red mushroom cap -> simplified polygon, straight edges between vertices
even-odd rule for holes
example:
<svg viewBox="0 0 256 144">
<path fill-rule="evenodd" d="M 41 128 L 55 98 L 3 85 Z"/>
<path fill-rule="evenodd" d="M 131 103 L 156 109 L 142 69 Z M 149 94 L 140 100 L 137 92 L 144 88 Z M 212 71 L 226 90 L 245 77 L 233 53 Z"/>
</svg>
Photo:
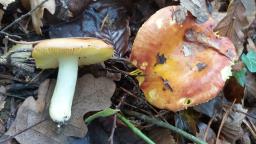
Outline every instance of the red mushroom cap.
<svg viewBox="0 0 256 144">
<path fill-rule="evenodd" d="M 175 6 L 170 6 L 159 10 L 146 21 L 139 30 L 135 39 L 130 59 L 138 68 L 144 72 L 144 76 L 139 78 L 140 82 L 140 86 L 144 93 L 147 100 L 153 105 L 159 108 L 174 111 L 181 110 L 191 106 L 206 102 L 216 96 L 224 86 L 226 80 L 231 74 L 231 66 L 236 58 L 236 53 L 233 43 L 227 38 L 217 36 L 213 31 L 214 24 L 211 18 L 206 22 L 202 24 L 197 24 L 192 16 L 188 15 L 182 24 L 177 24 L 174 18 L 175 10 L 179 7 Z"/>
</svg>

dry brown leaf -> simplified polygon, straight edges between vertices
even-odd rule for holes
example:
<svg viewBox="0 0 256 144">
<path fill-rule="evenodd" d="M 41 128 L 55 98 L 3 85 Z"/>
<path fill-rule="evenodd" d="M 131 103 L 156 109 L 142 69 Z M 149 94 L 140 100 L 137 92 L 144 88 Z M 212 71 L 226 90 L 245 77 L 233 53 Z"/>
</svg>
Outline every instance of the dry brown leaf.
<svg viewBox="0 0 256 144">
<path fill-rule="evenodd" d="M 242 3 L 245 8 L 245 15 L 249 23 L 248 25 L 250 25 L 253 21 L 255 19 L 256 9 L 256 1 L 254 0 L 241 0 Z"/>
<path fill-rule="evenodd" d="M 238 55 L 240 56 L 243 50 L 244 36 L 243 30 L 250 25 L 252 21 L 255 17 L 255 11 L 256 13 L 255 6 L 255 1 L 253 0 L 247 0 L 245 3 L 244 0 L 232 0 L 228 8 L 227 14 L 219 23 L 216 27 L 215 30 L 216 31 L 222 36 L 226 36 L 230 38 L 234 44 L 237 50 Z"/>
<path fill-rule="evenodd" d="M 212 128 L 210 126 L 208 129 L 208 125 L 202 122 L 200 122 L 197 124 L 199 132 L 195 135 L 203 140 L 204 140 L 204 137 L 206 141 L 208 144 L 214 144 L 216 139 L 216 134 Z M 205 136 L 206 134 L 207 134 L 206 139 Z"/>
<path fill-rule="evenodd" d="M 4 5 L 3 6 L 3 9 L 6 9 L 8 5 L 16 1 L 14 0 L 0 0 L 0 4 Z"/>
<path fill-rule="evenodd" d="M 231 111 L 224 123 L 224 124 L 221 130 L 221 135 L 227 140 L 232 143 L 236 143 L 234 142 L 239 139 L 243 134 L 244 131 L 243 130 L 241 125 L 246 116 L 244 113 L 247 113 L 248 110 L 244 108 L 243 107 L 241 104 L 234 104 L 233 109 L 237 111 Z M 240 112 L 237 112 L 238 111 Z"/>
<path fill-rule="evenodd" d="M 212 1 L 211 4 L 213 7 L 211 12 L 211 16 L 214 21 L 215 21 L 216 25 L 214 27 L 226 16 L 226 12 L 220 12 L 219 10 L 221 6 L 222 4 L 223 6 L 222 1 Z"/>
<path fill-rule="evenodd" d="M 113 81 L 104 77 L 95 78 L 91 75 L 85 75 L 78 79 L 77 87 L 72 107 L 72 115 L 69 123 L 62 128 L 58 131 L 55 123 L 49 118 L 48 111 L 48 107 L 50 99 L 55 83 L 48 80 L 41 84 L 39 90 L 38 99 L 36 100 L 32 97 L 27 98 L 20 107 L 18 111 L 17 116 L 14 122 L 11 127 L 6 134 L 11 136 L 47 118 L 47 120 L 32 128 L 16 136 L 16 140 L 22 144 L 36 144 L 40 143 L 63 144 L 67 143 L 68 136 L 84 137 L 87 131 L 87 127 L 84 123 L 83 117 L 85 113 L 91 111 L 95 111 L 103 109 L 109 107 L 111 103 L 110 99 L 115 89 L 115 85 Z"/>
<path fill-rule="evenodd" d="M 43 5 L 33 12 L 31 16 L 32 16 L 32 20 L 33 26 L 36 32 L 36 33 L 41 35 L 42 33 L 41 28 L 43 25 L 42 20 L 44 12 L 44 9 L 46 9 L 52 14 L 56 13 L 55 12 L 55 9 L 56 5 L 55 0 L 48 0 L 48 1 L 43 4 Z M 30 0 L 30 5 L 31 9 L 33 9 L 38 6 L 38 5 L 44 1 L 45 0 Z"/>
<path fill-rule="evenodd" d="M 226 82 L 225 86 L 223 90 L 223 91 L 225 98 L 226 98 L 230 101 L 234 101 L 235 99 L 235 103 L 241 103 L 243 101 L 244 95 L 244 87 L 241 86 L 235 78 L 236 77 L 230 77 Z"/>
<path fill-rule="evenodd" d="M 192 15 L 196 17 L 198 22 L 201 23 L 206 22 L 208 19 L 208 12 L 206 2 L 205 0 L 180 0 L 180 2 L 181 6 L 185 7 L 189 12 L 191 12 Z"/>
</svg>

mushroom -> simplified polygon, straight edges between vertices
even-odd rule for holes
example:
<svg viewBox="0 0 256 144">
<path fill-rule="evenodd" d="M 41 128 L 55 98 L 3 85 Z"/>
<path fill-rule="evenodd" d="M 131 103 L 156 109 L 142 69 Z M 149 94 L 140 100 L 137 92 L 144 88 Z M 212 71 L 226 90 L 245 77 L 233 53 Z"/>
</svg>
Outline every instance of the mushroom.
<svg viewBox="0 0 256 144">
<path fill-rule="evenodd" d="M 182 24 L 177 23 L 175 20 L 175 11 L 179 8 L 176 6 L 170 6 L 161 9 L 154 14 L 142 25 L 137 34 L 134 42 L 130 58 L 133 64 L 137 66 L 144 74 L 137 77 L 141 87 L 148 102 L 161 109 L 167 109 L 175 112 L 198 104 L 206 102 L 215 97 L 220 91 L 231 74 L 231 66 L 236 58 L 237 59 L 235 48 L 231 41 L 227 38 L 218 36 L 213 32 L 214 22 L 211 18 L 203 24 L 197 24 L 191 14 L 188 14 Z"/>
<path fill-rule="evenodd" d="M 44 40 L 38 43 L 34 48 L 32 52 L 32 56 L 35 60 L 37 68 L 46 69 L 59 67 L 56 85 L 51 100 L 49 109 L 49 113 L 52 120 L 60 124 L 62 124 L 70 119 L 71 115 L 71 111 L 72 103 L 76 85 L 78 69 L 78 66 L 85 65 L 93 64 L 102 62 L 110 58 L 113 53 L 113 49 L 112 45 L 108 44 L 101 40 L 94 38 L 58 38 L 56 39 Z"/>
</svg>

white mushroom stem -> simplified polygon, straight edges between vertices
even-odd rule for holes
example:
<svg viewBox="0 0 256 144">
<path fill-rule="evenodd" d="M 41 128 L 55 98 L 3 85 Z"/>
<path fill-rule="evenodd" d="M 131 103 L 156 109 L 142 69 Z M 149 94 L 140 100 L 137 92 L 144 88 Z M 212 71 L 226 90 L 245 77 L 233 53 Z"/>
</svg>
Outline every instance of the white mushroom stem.
<svg viewBox="0 0 256 144">
<path fill-rule="evenodd" d="M 71 111 L 73 98 L 75 90 L 77 78 L 78 68 L 78 57 L 72 56 L 66 56 L 68 57 L 63 57 L 59 58 L 59 68 L 58 72 L 57 81 L 51 101 L 49 110 L 50 116 L 54 122 L 63 123 L 71 118 Z"/>
</svg>

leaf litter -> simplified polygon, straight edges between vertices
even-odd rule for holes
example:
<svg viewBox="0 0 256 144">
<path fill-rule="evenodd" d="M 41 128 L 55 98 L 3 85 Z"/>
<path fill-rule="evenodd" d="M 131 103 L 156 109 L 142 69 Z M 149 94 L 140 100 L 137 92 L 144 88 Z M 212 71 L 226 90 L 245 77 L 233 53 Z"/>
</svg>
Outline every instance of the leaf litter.
<svg viewBox="0 0 256 144">
<path fill-rule="evenodd" d="M 44 9 L 46 9 L 52 14 L 56 13 L 55 12 L 56 4 L 55 5 L 55 0 L 48 0 L 45 2 L 44 2 L 45 0 L 21 0 L 22 3 L 24 7 L 32 9 L 35 9 L 35 10 L 36 11 L 32 12 L 31 16 L 32 18 L 32 22 L 34 29 L 36 33 L 41 35 L 42 33 L 41 28 L 43 25 L 42 21 L 44 14 Z M 40 4 L 43 3 L 40 7 L 36 9 L 35 8 Z"/>
<path fill-rule="evenodd" d="M 92 2 L 78 18 L 70 22 L 64 24 L 52 25 L 49 30 L 49 34 L 51 38 L 68 37 L 96 37 L 105 40 L 109 42 L 114 45 L 115 51 L 115 57 L 122 57 L 128 53 L 130 49 L 128 42 L 130 34 L 130 30 L 126 7 L 122 3 L 122 2 L 114 0 L 115 1 L 104 0 L 98 1 Z"/>
<path fill-rule="evenodd" d="M 43 35 L 35 38 L 28 38 L 34 36 L 27 33 L 21 38 L 30 40 L 60 37 L 65 37 L 90 36 L 102 38 L 114 44 L 116 50 L 115 56 L 122 58 L 129 55 L 132 40 L 136 34 L 139 27 L 149 16 L 161 7 L 169 5 L 178 5 L 180 1 L 156 0 L 144 0 L 127 2 L 123 1 L 112 1 L 106 0 L 92 1 L 81 0 L 88 2 L 77 11 L 73 17 L 69 17 L 68 21 L 60 12 L 58 17 L 61 21 L 54 19 L 53 22 L 49 22 L 49 13 L 45 12 L 36 21 L 37 25 L 32 31 L 28 30 L 33 33 L 36 31 L 39 35 L 41 31 Z M 69 143 L 68 140 L 71 136 L 83 138 L 86 133 L 87 128 L 83 121 L 83 117 L 85 113 L 95 109 L 98 110 L 106 108 L 110 106 L 110 92 L 107 100 L 97 100 L 105 104 L 97 107 L 92 103 L 83 102 L 79 98 L 86 97 L 78 94 L 79 100 L 74 100 L 73 112 L 74 117 L 65 127 L 58 131 L 55 124 L 48 118 L 48 106 L 54 83 L 54 80 L 47 80 L 40 86 L 38 98 L 29 97 L 18 108 L 16 119 L 6 134 L 15 136 L 16 140 L 21 143 Z M 227 8 L 227 12 L 220 13 L 215 7 L 211 16 L 217 21 L 221 19 L 216 29 L 219 34 L 228 36 L 234 43 L 240 55 L 245 51 L 255 50 L 256 35 L 255 32 L 255 1 L 251 0 L 233 0 Z M 244 95 L 241 89 L 239 94 L 233 96 L 234 100 L 240 95 L 238 104 L 235 104 L 224 121 L 218 141 L 222 143 L 234 142 L 234 137 L 239 137 L 238 141 L 255 141 L 255 119 L 246 115 L 249 106 L 249 115 L 255 116 L 255 105 L 256 100 L 255 95 L 255 74 L 248 72 L 243 73 L 244 79 Z M 225 112 L 230 105 L 230 101 L 221 91 L 220 96 L 207 103 L 188 109 L 196 112 L 191 113 L 191 118 L 182 120 L 176 119 L 176 122 L 180 122 L 180 127 L 187 130 L 202 138 L 207 127 L 209 127 L 207 140 L 210 144 L 215 142 L 219 126 Z M 211 10 L 209 5 L 210 1 L 200 0 L 193 0 L 189 2 L 180 0 L 184 10 L 184 17 L 189 11 L 199 22 L 203 21 Z M 162 129 L 160 133 L 152 132 L 145 128 L 144 131 L 149 133 L 149 135 L 161 140 L 162 135 L 167 135 L 169 138 L 163 137 L 164 141 L 176 142 L 179 137 L 168 131 L 164 131 L 161 135 Z M 77 93 L 90 93 L 90 96 L 97 94 L 102 93 L 103 89 L 96 89 L 94 94 L 89 91 L 95 88 L 91 86 L 91 83 L 83 83 L 83 86 L 77 88 Z M 120 74 L 120 78 L 116 78 L 117 84 L 137 94 L 133 86 L 127 86 L 127 81 L 128 77 Z M 133 97 L 132 100 L 128 97 L 121 107 L 120 111 L 129 109 L 128 104 L 136 110 L 144 106 L 136 104 Z M 100 127 L 97 123 L 91 131 L 90 135 L 94 135 L 95 139 L 101 139 L 97 136 L 101 134 L 96 129 Z M 66 5 L 47 5 L 40 8 L 48 10 L 53 13 L 52 8 L 56 6 L 56 12 L 59 12 L 58 8 Z M 111 130 L 112 119 L 108 119 L 108 123 L 109 131 L 101 130 L 105 132 L 105 140 L 99 140 L 106 142 Z M 175 120 L 173 112 L 163 116 L 171 123 Z M 2 26 L 6 26 L 6 16 L 9 11 L 4 9 L 2 13 L 3 15 Z M 10 33 L 20 28 L 20 23 L 13 29 L 9 28 Z M 110 67 L 119 70 L 123 69 L 112 63 Z M 90 77 L 96 81 L 102 78 L 94 78 L 88 75 L 80 78 L 86 77 Z M 120 93 L 119 97 L 126 97 L 127 94 Z M 155 116 L 150 110 L 146 108 L 146 112 Z M 206 124 L 210 119 L 213 121 L 211 125 Z M 114 139 L 121 139 L 116 133 Z M 26 131 L 18 135 L 14 135 L 24 130 Z M 218 4 L 224 1 L 213 1 Z M 235 87 L 231 85 L 232 90 L 236 91 Z M 229 89 L 226 93 L 233 94 Z M 73 11 L 68 6 L 66 10 Z M 116 88 L 106 88 L 113 91 Z M 39 122 L 42 122 L 31 128 L 29 128 Z M 197 119 L 192 122 L 194 115 Z M 40 3 L 44 0 L 35 0 Z M 110 83 L 104 85 L 112 85 L 113 82 Z M 90 90 L 82 90 L 87 87 Z M 34 89 L 28 89 L 36 93 Z M 125 131 L 124 137 L 128 137 Z M 68 1 L 64 2 L 69 6 Z M 79 0 L 69 0 L 74 2 Z M 14 81 L 13 85 L 18 85 Z M 180 112 L 175 114 L 180 116 Z M 6 125 L 1 122 L 0 125 Z M 123 142 L 129 142 L 122 139 Z M 226 17 L 222 18 L 226 13 Z M 254 68 L 253 64 L 250 68 Z M 189 141 L 182 141 L 186 143 Z M 13 74 L 17 77 L 16 73 Z M 24 89 L 19 90 L 24 91 Z"/>
<path fill-rule="evenodd" d="M 63 144 L 67 142 L 68 137 L 72 136 L 77 137 L 84 137 L 87 132 L 87 127 L 84 122 L 83 118 L 84 114 L 90 111 L 96 111 L 104 109 L 111 105 L 110 99 L 115 90 L 115 85 L 113 81 L 107 78 L 103 77 L 96 78 L 89 74 L 87 74 L 78 79 L 77 87 L 72 107 L 72 116 L 68 124 L 64 125 L 61 129 L 58 129 L 56 124 L 51 120 L 49 119 L 48 110 L 49 103 L 55 83 L 55 82 L 51 80 L 47 80 L 43 82 L 40 86 L 37 101 L 32 97 L 28 97 L 19 108 L 15 121 L 5 135 L 12 136 L 24 130 L 26 130 L 14 138 L 21 144 L 32 144 L 40 142 L 41 143 Z M 34 125 L 34 127 L 29 128 Z M 37 125 L 34 124 L 40 123 Z"/>
<path fill-rule="evenodd" d="M 244 42 L 245 35 L 244 33 L 244 29 L 250 25 L 253 21 L 255 17 L 255 11 L 256 13 L 255 6 L 255 1 L 253 0 L 247 0 L 249 1 L 241 0 L 232 0 L 230 4 L 228 9 L 227 14 L 218 24 L 215 28 L 215 31 L 222 36 L 226 36 L 230 38 L 234 44 L 237 50 L 238 56 L 240 56 L 241 55 L 244 48 L 243 46 Z"/>
</svg>

